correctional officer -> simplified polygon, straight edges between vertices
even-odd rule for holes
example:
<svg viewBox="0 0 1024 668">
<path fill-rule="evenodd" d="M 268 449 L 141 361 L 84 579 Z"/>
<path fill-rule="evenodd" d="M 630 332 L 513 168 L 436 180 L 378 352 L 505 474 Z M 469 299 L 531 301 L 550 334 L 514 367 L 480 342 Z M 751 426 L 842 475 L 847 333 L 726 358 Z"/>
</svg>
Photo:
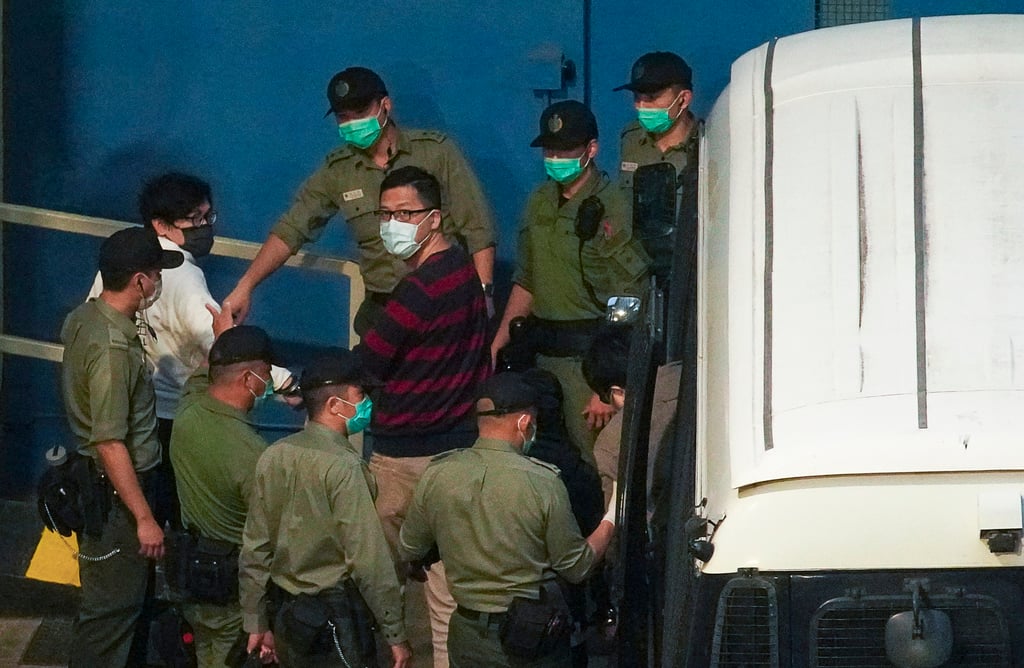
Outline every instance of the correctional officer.
<svg viewBox="0 0 1024 668">
<path fill-rule="evenodd" d="M 696 219 L 698 158 L 700 122 L 691 111 L 692 95 L 692 69 L 680 56 L 670 52 L 651 52 L 641 56 L 632 66 L 629 82 L 613 90 L 631 90 L 637 118 L 625 126 L 620 135 L 620 153 L 621 157 L 619 183 L 624 198 L 632 208 L 636 198 L 644 198 L 645 194 L 633 192 L 639 181 L 635 178 L 640 168 L 660 163 L 670 163 L 675 169 L 676 184 L 680 191 L 677 200 L 684 223 L 693 225 Z M 660 234 L 661 230 L 647 228 L 648 221 L 637 219 L 635 233 L 642 238 L 660 273 L 667 273 L 674 244 Z M 647 199 L 654 199 L 650 193 Z"/>
<path fill-rule="evenodd" d="M 363 430 L 370 420 L 371 404 L 362 387 L 363 373 L 354 353 L 340 348 L 310 363 L 299 382 L 310 419 L 303 431 L 276 442 L 266 450 L 257 463 L 255 489 L 245 527 L 240 562 L 240 592 L 244 628 L 249 634 L 248 651 L 260 647 L 265 657 L 275 653 L 283 666 L 344 666 L 374 662 L 372 648 L 345 646 L 332 628 L 324 629 L 314 648 L 298 647 L 298 638 L 286 621 L 297 616 L 285 613 L 288 608 L 313 597 L 320 602 L 349 595 L 353 584 L 360 601 L 349 601 L 352 607 L 367 604 L 391 650 L 395 667 L 404 668 L 411 660 L 402 617 L 402 595 L 390 552 L 374 508 L 375 481 L 348 436 Z M 333 639 L 337 638 L 344 657 L 339 656 Z M 278 614 L 268 608 L 268 602 L 279 608 Z M 274 633 L 270 633 L 269 620 L 274 619 Z"/>
<path fill-rule="evenodd" d="M 451 619 L 448 640 L 450 663 L 453 668 L 483 668 L 493 666 L 566 666 L 570 658 L 569 637 L 565 634 L 549 654 L 530 661 L 511 660 L 499 638 L 499 625 L 515 597 L 538 599 L 542 585 L 559 575 L 572 582 L 580 582 L 602 557 L 614 533 L 614 507 L 587 539 L 583 538 L 571 511 L 569 497 L 555 467 L 527 457 L 536 434 L 537 392 L 516 373 L 502 373 L 483 382 L 476 407 L 480 435 L 473 447 L 438 457 L 422 476 L 401 532 L 401 557 L 410 561 L 422 560 L 435 544 L 447 568 L 447 576 L 458 607 Z"/>
<path fill-rule="evenodd" d="M 261 328 L 243 325 L 225 330 L 214 342 L 210 350 L 208 374 L 205 368 L 188 381 L 176 417 L 170 452 L 177 475 L 177 486 L 185 527 L 229 556 L 225 561 L 234 562 L 217 576 L 230 575 L 232 582 L 237 583 L 237 557 L 254 484 L 256 464 L 267 444 L 247 420 L 247 413 L 273 388 L 270 371 L 273 354 L 269 337 Z M 223 596 L 224 581 L 214 584 L 218 591 L 193 591 L 203 583 L 187 582 L 196 600 L 183 606 L 184 615 L 194 629 L 196 653 L 200 667 L 223 666 L 230 650 L 242 629 L 242 612 L 237 598 L 220 603 L 209 600 Z"/>
<path fill-rule="evenodd" d="M 162 461 L 157 433 L 154 388 L 137 330 L 136 313 L 149 307 L 159 297 L 161 270 L 179 266 L 183 260 L 181 252 L 163 250 L 151 229 L 131 228 L 115 232 L 100 246 L 99 265 L 104 287 L 100 296 L 77 307 L 67 316 L 60 335 L 65 347 L 62 366 L 63 395 L 67 417 L 81 453 L 92 459 L 101 490 L 97 503 L 103 511 L 102 526 L 85 530 L 80 537 L 82 554 L 92 558 L 80 559 L 81 600 L 73 632 L 71 666 L 113 667 L 126 665 L 136 622 L 144 602 L 151 561 L 163 556 L 165 535 L 153 515 L 148 496 L 151 471 Z"/>
<path fill-rule="evenodd" d="M 386 251 L 379 234 L 379 221 L 375 213 L 381 183 L 389 171 L 405 165 L 417 165 L 439 178 L 442 188 L 443 232 L 466 246 L 491 304 L 495 238 L 493 219 L 477 179 L 454 141 L 442 132 L 400 129 L 394 116 L 392 99 L 379 75 L 364 67 L 351 67 L 332 76 L 327 88 L 329 113 L 335 116 L 344 145 L 327 155 L 326 161 L 300 188 L 291 207 L 277 222 L 258 254 L 228 298 L 239 321 L 248 313 L 252 290 L 304 245 L 318 238 L 322 227 L 339 211 L 345 218 L 359 247 L 360 268 L 368 294 L 355 319 L 354 328 L 361 336 L 374 322 L 385 301 L 407 270 L 403 262 Z"/>
<path fill-rule="evenodd" d="M 586 106 L 576 101 L 562 101 L 549 106 L 540 117 L 540 133 L 530 145 L 543 148 L 545 170 L 550 178 L 533 192 L 527 203 L 519 235 L 513 287 L 502 320 L 492 346 L 492 356 L 509 341 L 508 324 L 516 317 L 534 315 L 531 338 L 537 343 L 537 365 L 553 373 L 563 385 L 566 424 L 573 443 L 591 461 L 594 436 L 612 414 L 611 406 L 601 402 L 588 388 L 580 370 L 580 360 L 604 314 L 607 301 L 613 295 L 642 295 L 649 258 L 632 234 L 627 201 L 594 162 L 598 152 L 598 128 L 594 116 Z"/>
</svg>

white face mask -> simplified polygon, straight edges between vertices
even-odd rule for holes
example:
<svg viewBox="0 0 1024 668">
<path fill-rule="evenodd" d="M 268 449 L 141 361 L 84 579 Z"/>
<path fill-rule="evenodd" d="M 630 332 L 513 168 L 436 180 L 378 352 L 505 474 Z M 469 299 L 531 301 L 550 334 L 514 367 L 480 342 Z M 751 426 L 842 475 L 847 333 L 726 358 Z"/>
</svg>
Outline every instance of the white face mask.
<svg viewBox="0 0 1024 668">
<path fill-rule="evenodd" d="M 391 254 L 401 259 L 407 259 L 418 251 L 431 235 L 429 235 L 419 242 L 415 240 L 419 225 L 428 219 L 435 210 L 430 210 L 418 223 L 402 222 L 393 218 L 380 224 L 380 234 L 386 250 Z"/>
<path fill-rule="evenodd" d="M 138 310 L 143 311 L 149 308 L 160 298 L 162 291 L 162 276 L 160 276 L 153 282 L 155 287 L 153 293 L 147 297 L 142 288 L 141 279 L 139 282 L 140 291 L 142 291 L 143 297 Z"/>
</svg>

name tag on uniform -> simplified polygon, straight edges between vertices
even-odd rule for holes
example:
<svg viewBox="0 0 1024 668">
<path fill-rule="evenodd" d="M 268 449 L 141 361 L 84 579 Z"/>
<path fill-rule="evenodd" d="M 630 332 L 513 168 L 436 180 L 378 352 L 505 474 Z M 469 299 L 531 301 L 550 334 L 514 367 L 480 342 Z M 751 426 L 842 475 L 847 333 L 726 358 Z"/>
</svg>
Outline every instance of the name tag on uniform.
<svg viewBox="0 0 1024 668">
<path fill-rule="evenodd" d="M 638 163 L 634 162 L 623 161 L 620 166 L 621 171 L 626 172 L 635 172 L 638 168 Z"/>
<path fill-rule="evenodd" d="M 362 198 L 364 197 L 364 193 L 362 189 L 357 189 L 349 191 L 343 193 L 343 201 L 347 202 Z"/>
</svg>

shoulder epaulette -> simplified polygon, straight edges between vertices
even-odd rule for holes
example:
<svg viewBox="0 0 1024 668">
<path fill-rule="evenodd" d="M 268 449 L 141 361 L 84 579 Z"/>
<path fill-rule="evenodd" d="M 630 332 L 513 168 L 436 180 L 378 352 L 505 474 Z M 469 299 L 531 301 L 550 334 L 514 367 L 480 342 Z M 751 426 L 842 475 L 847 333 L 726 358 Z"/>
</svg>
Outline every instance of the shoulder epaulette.
<svg viewBox="0 0 1024 668">
<path fill-rule="evenodd" d="M 560 476 L 561 472 L 559 468 L 555 465 L 551 463 L 532 457 L 527 456 L 526 458 L 530 461 L 554 473 L 556 476 Z"/>
<path fill-rule="evenodd" d="M 337 147 L 328 153 L 325 159 L 325 164 L 330 165 L 341 160 L 346 159 L 352 156 L 352 150 L 346 145 L 342 145 Z"/>
<path fill-rule="evenodd" d="M 436 143 L 442 143 L 447 140 L 447 135 L 443 132 L 432 130 L 413 130 L 408 132 L 408 138 L 412 141 L 432 141 Z"/>
<path fill-rule="evenodd" d="M 446 451 L 432 457 L 429 463 L 439 462 L 453 454 L 464 451 L 466 448 L 458 448 Z"/>
<path fill-rule="evenodd" d="M 630 134 L 637 131 L 641 131 L 642 129 L 638 121 L 635 120 L 625 125 L 620 134 L 620 137 L 624 137 L 628 134 Z"/>
<path fill-rule="evenodd" d="M 108 338 L 111 348 L 127 350 L 129 346 L 129 343 L 127 338 L 123 331 L 111 324 L 108 328 Z"/>
</svg>

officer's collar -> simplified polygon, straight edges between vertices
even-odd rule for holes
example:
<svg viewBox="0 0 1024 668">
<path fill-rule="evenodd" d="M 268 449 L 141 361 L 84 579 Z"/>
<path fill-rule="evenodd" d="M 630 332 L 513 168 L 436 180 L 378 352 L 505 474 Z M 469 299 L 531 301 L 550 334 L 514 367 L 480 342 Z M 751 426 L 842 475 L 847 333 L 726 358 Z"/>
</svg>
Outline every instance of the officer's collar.
<svg viewBox="0 0 1024 668">
<path fill-rule="evenodd" d="M 138 337 L 138 329 L 134 321 L 103 300 L 101 296 L 92 300 L 102 315 L 106 318 L 120 331 L 130 340 Z"/>
<path fill-rule="evenodd" d="M 322 424 L 310 419 L 303 430 L 316 437 L 317 442 L 323 441 L 328 442 L 339 447 L 346 448 L 355 451 L 355 448 L 345 434 L 331 429 Z"/>
<path fill-rule="evenodd" d="M 665 150 L 664 155 L 676 151 L 681 151 L 688 152 L 697 141 L 699 135 L 698 128 L 703 122 L 691 113 L 693 119 L 693 123 L 688 134 L 681 141 Z M 656 147 L 656 140 L 653 135 L 648 132 L 643 132 L 641 139 L 641 143 L 645 145 L 652 145 Z"/>
</svg>

